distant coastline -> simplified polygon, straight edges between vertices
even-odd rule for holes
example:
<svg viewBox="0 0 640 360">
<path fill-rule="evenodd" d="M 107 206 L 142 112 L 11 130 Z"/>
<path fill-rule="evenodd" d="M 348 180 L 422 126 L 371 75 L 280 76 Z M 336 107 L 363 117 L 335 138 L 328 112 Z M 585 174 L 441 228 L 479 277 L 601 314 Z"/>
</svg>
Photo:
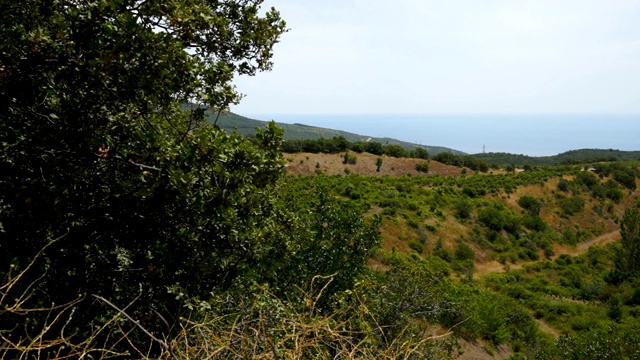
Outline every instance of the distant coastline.
<svg viewBox="0 0 640 360">
<path fill-rule="evenodd" d="M 590 148 L 628 150 L 640 150 L 640 114 L 625 115 L 613 114 L 586 115 L 546 114 L 516 115 L 430 114 L 421 115 L 413 114 L 405 115 L 375 114 L 249 114 L 250 117 L 261 120 L 273 120 L 284 123 L 296 123 L 329 128 L 378 137 L 390 137 L 405 141 L 432 146 L 443 146 L 456 149 L 471 154 L 486 152 L 503 152 L 533 156 L 549 156 L 571 150 Z"/>
</svg>

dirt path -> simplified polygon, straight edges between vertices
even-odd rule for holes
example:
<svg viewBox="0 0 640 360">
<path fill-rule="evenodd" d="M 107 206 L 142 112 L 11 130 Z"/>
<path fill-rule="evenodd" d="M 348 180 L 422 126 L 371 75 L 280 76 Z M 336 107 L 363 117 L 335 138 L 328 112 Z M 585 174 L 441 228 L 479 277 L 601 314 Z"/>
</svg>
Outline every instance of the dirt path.
<svg viewBox="0 0 640 360">
<path fill-rule="evenodd" d="M 621 239 L 619 230 L 615 230 L 580 243 L 573 247 L 566 245 L 555 245 L 554 248 L 555 255 L 551 257 L 552 260 L 564 254 L 575 256 L 583 254 L 592 246 L 601 246 Z M 510 270 L 521 269 L 524 264 L 531 264 L 536 262 L 520 262 L 515 264 L 509 263 L 504 265 L 497 261 L 494 260 L 479 264 L 476 264 L 474 271 L 478 276 L 496 272 L 504 272 L 508 269 Z"/>
<path fill-rule="evenodd" d="M 580 243 L 573 247 L 565 245 L 558 245 L 554 246 L 555 255 L 550 258 L 554 259 L 564 254 L 575 256 L 585 253 L 592 246 L 603 246 L 614 241 L 618 241 L 621 237 L 619 230 L 615 230 Z M 485 274 L 499 272 L 504 272 L 508 270 L 519 269 L 525 264 L 531 264 L 536 262 L 523 262 L 515 264 L 510 264 L 504 265 L 495 260 L 480 264 L 476 264 L 475 273 L 480 277 Z M 535 319 L 541 330 L 552 335 L 556 338 L 561 334 L 555 329 L 541 319 Z"/>
<path fill-rule="evenodd" d="M 454 356 L 454 359 L 459 360 L 496 360 L 509 359 L 513 354 L 513 350 L 504 344 L 496 349 L 488 350 L 488 348 L 482 341 L 478 340 L 474 342 L 471 342 L 461 337 L 458 340 L 463 352 L 460 356 Z"/>
<path fill-rule="evenodd" d="M 554 338 L 557 338 L 562 334 L 545 322 L 544 320 L 533 317 L 534 321 L 536 321 L 538 324 L 541 330 L 554 336 Z"/>
<path fill-rule="evenodd" d="M 582 242 L 578 244 L 576 248 L 578 249 L 580 254 L 586 252 L 590 246 L 595 245 L 601 246 L 621 239 L 620 230 L 616 230 L 611 232 L 601 235 L 593 239 Z"/>
</svg>

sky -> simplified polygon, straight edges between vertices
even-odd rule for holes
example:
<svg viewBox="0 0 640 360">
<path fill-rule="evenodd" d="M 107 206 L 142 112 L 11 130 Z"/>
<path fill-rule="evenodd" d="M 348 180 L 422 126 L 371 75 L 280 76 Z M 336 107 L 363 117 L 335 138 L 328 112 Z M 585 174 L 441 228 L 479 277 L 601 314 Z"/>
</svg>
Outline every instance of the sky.
<svg viewBox="0 0 640 360">
<path fill-rule="evenodd" d="M 247 96 L 230 110 L 246 116 L 262 114 L 488 114 L 640 114 L 640 0 L 451 0 L 266 0 L 263 7 L 276 7 L 290 29 L 274 47 L 273 70 L 253 77 L 240 77 L 234 82 L 238 90 Z"/>
</svg>

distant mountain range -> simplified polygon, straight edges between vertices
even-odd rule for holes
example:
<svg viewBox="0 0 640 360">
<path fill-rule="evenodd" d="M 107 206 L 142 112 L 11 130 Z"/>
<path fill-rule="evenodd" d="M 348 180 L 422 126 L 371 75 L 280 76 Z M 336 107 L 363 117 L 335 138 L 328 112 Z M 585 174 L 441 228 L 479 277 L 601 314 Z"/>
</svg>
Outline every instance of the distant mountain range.
<svg viewBox="0 0 640 360">
<path fill-rule="evenodd" d="M 612 149 L 581 149 L 564 152 L 553 156 L 535 157 L 531 156 L 506 153 L 483 153 L 468 155 L 477 159 L 483 160 L 491 164 L 507 165 L 512 164 L 519 166 L 526 164 L 536 166 L 623 160 L 640 160 L 640 151 L 624 151 Z M 409 150 L 419 147 L 426 149 L 432 155 L 444 152 L 448 152 L 458 155 L 467 155 L 465 152 L 445 147 L 421 145 L 386 137 L 374 137 L 356 134 L 344 131 L 299 124 L 275 123 L 284 130 L 284 140 L 331 138 L 341 136 L 351 142 L 372 141 L 384 144 L 395 144 Z M 268 121 L 251 119 L 231 112 L 220 115 L 217 119 L 217 126 L 229 132 L 236 132 L 243 135 L 250 135 L 255 134 L 255 128 L 264 128 Z M 217 115 L 208 113 L 207 118 L 210 123 L 214 123 Z"/>
<path fill-rule="evenodd" d="M 395 144 L 409 150 L 419 147 L 426 149 L 429 153 L 433 155 L 444 152 L 450 152 L 457 155 L 467 155 L 464 152 L 446 147 L 422 145 L 417 144 L 386 137 L 374 137 L 356 134 L 344 131 L 324 128 L 300 124 L 289 124 L 276 122 L 277 126 L 284 130 L 284 140 L 313 139 L 323 138 L 330 139 L 334 137 L 341 136 L 351 142 L 368 141 L 378 142 L 384 144 Z M 225 114 L 221 114 L 217 120 L 217 125 L 221 128 L 229 132 L 233 131 L 245 135 L 255 134 L 255 128 L 264 128 L 268 122 L 259 120 L 252 119 L 230 112 Z M 217 114 L 208 114 L 207 116 L 210 123 L 214 123 Z"/>
</svg>

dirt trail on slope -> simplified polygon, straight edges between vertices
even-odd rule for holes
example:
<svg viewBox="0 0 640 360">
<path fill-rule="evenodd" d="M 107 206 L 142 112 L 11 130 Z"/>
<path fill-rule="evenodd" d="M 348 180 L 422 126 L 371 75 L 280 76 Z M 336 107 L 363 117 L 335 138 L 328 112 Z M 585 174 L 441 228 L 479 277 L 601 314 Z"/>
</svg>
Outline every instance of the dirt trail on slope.
<svg viewBox="0 0 640 360">
<path fill-rule="evenodd" d="M 595 245 L 601 246 L 621 239 L 620 230 L 616 230 L 611 232 L 601 235 L 593 239 L 582 242 L 577 245 L 576 248 L 579 254 L 586 252 L 590 246 Z"/>
<path fill-rule="evenodd" d="M 538 323 L 539 326 L 542 331 L 551 334 L 554 338 L 558 338 L 561 334 L 559 331 L 552 327 L 542 319 L 538 319 L 534 317 L 532 317 L 534 321 Z"/>
<path fill-rule="evenodd" d="M 609 243 L 620 240 L 620 230 L 615 230 L 577 244 L 577 246 L 573 247 L 566 245 L 555 244 L 554 249 L 555 255 L 551 256 L 551 261 L 564 254 L 575 256 L 580 255 L 586 252 L 590 246 L 602 246 Z M 508 269 L 510 270 L 521 269 L 524 264 L 534 264 L 535 262 L 520 262 L 515 264 L 509 263 L 504 265 L 497 261 L 494 260 L 479 264 L 476 264 L 474 272 L 479 276 L 495 272 L 504 272 Z"/>
<path fill-rule="evenodd" d="M 578 244 L 574 247 L 556 244 L 554 247 L 555 255 L 551 257 L 552 260 L 564 254 L 575 256 L 585 253 L 592 246 L 603 246 L 609 243 L 620 240 L 621 236 L 619 230 L 615 230 L 601 235 Z M 480 264 L 476 264 L 475 273 L 480 276 L 490 273 L 501 272 L 516 269 L 521 269 L 524 264 L 532 264 L 536 262 L 523 262 L 515 264 L 510 264 L 504 265 L 495 260 Z M 552 327 L 543 320 L 534 318 L 540 327 L 541 330 L 557 338 L 560 334 L 557 330 Z"/>
</svg>

